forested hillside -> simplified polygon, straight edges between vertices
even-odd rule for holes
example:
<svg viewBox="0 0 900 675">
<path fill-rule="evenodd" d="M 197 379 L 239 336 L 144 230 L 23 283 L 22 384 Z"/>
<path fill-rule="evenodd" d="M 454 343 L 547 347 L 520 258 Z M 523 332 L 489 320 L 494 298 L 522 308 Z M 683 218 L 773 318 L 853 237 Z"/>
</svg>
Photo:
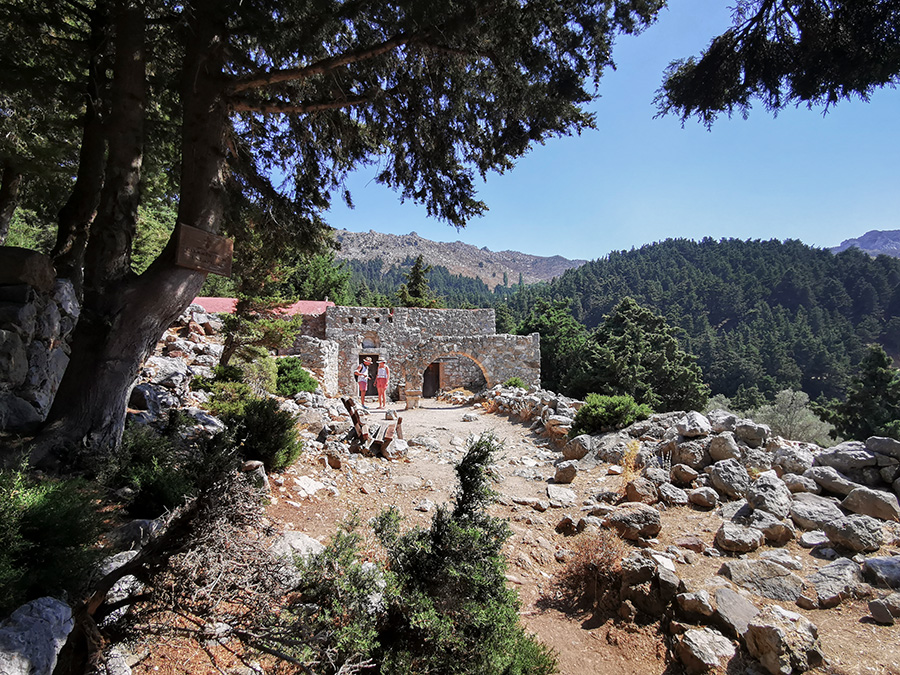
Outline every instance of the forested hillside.
<svg viewBox="0 0 900 675">
<path fill-rule="evenodd" d="M 628 251 L 620 251 L 566 272 L 553 282 L 522 286 L 513 279 L 491 291 L 480 280 L 453 275 L 437 264 L 429 275 L 430 286 L 448 307 L 493 306 L 498 309 L 498 321 L 506 331 L 522 325 L 539 299 L 569 302 L 573 317 L 589 329 L 595 329 L 620 301 L 629 296 L 683 330 L 680 339 L 686 351 L 695 355 L 712 392 L 735 397 L 750 408 L 783 389 L 804 390 L 811 398 L 840 396 L 871 342 L 881 343 L 895 359 L 900 353 L 900 260 L 885 256 L 873 258 L 855 248 L 836 254 L 795 241 L 700 240 L 672 239 Z M 384 297 L 393 295 L 413 261 L 409 259 L 400 267 L 387 268 L 379 261 L 351 262 L 354 282 Z"/>
<path fill-rule="evenodd" d="M 865 344 L 879 342 L 895 357 L 900 349 L 900 260 L 882 255 L 874 259 L 853 248 L 837 255 L 794 241 L 767 241 L 715 240 L 707 238 L 699 242 L 675 239 L 612 254 L 566 273 L 542 289 L 528 289 L 550 298 L 570 301 L 574 317 L 590 329 L 599 325 L 604 317 L 626 295 L 664 315 L 670 323 L 684 329 L 684 347 L 696 356 L 712 391 L 730 396 L 755 388 L 769 396 L 784 388 L 802 389 L 812 397 L 840 395 L 847 378 L 865 354 Z M 521 313 L 518 302 L 510 302 Z"/>
</svg>

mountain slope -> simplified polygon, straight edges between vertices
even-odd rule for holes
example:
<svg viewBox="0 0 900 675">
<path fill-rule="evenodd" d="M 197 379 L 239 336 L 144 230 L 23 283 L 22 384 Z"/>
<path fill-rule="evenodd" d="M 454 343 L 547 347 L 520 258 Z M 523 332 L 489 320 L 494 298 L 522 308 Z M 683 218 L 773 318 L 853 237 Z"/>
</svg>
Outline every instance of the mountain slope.
<svg viewBox="0 0 900 675">
<path fill-rule="evenodd" d="M 415 231 L 405 235 L 382 234 L 371 230 L 361 233 L 337 229 L 336 238 L 342 245 L 337 258 L 364 261 L 379 258 L 384 262 L 385 268 L 402 263 L 408 256 L 414 258 L 421 254 L 427 264 L 445 266 L 450 273 L 481 279 L 491 289 L 504 283 L 504 273 L 510 285 L 518 283 L 520 273 L 525 284 L 547 281 L 560 275 L 567 270 L 583 265 L 586 260 L 570 260 L 559 256 L 545 257 L 510 251 L 495 252 L 485 248 L 479 248 L 459 241 L 451 243 L 436 242 L 420 237 Z"/>
<path fill-rule="evenodd" d="M 855 247 L 872 256 L 883 254 L 895 257 L 900 257 L 900 230 L 884 231 L 872 230 L 857 238 L 845 240 L 838 246 L 830 249 L 832 253 L 839 253 L 851 247 Z"/>
</svg>

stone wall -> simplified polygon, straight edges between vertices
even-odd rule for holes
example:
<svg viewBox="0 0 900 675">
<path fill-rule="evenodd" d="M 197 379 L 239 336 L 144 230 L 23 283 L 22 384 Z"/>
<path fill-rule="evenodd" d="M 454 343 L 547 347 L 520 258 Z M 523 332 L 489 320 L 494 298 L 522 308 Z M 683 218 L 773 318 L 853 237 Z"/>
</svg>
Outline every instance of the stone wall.
<svg viewBox="0 0 900 675">
<path fill-rule="evenodd" d="M 301 358 L 305 367 L 312 371 L 314 375 L 321 385 L 324 393 L 328 396 L 336 396 L 340 393 L 338 376 L 339 372 L 338 366 L 339 362 L 338 356 L 339 350 L 337 342 L 306 336 L 299 336 L 296 341 L 291 353 Z"/>
<path fill-rule="evenodd" d="M 302 336 L 324 339 L 326 331 L 326 317 L 324 312 L 319 314 L 304 314 L 299 334 Z"/>
<path fill-rule="evenodd" d="M 330 307 L 326 310 L 326 338 L 339 344 L 339 388 L 342 393 L 351 394 L 357 392 L 352 374 L 361 357 L 384 358 L 392 369 L 389 395 L 395 398 L 400 396 L 399 384 L 406 379 L 409 363 L 417 357 L 416 350 L 422 342 L 434 337 L 465 336 L 492 336 L 495 329 L 494 309 L 461 310 L 457 309 Z M 421 389 L 421 371 L 414 388 Z"/>
<path fill-rule="evenodd" d="M 48 257 L 30 250 L 12 247 L 0 247 L 0 430 L 22 429 L 42 421 L 46 418 L 69 359 L 68 339 L 76 324 L 80 311 L 72 285 L 68 280 L 55 280 L 55 272 Z"/>
<path fill-rule="evenodd" d="M 469 358 L 456 356 L 440 358 L 442 366 L 441 389 L 448 390 L 461 387 L 477 393 L 487 387 L 487 382 L 484 373 L 476 362 Z"/>
</svg>

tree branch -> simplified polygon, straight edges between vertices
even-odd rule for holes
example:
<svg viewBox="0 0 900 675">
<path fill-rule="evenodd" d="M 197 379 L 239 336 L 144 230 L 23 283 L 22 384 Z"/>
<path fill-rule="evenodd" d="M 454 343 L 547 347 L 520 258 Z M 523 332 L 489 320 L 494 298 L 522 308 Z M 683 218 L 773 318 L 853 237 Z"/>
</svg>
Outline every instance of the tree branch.
<svg viewBox="0 0 900 675">
<path fill-rule="evenodd" d="M 229 93 L 235 93 L 263 87 L 282 82 L 299 80 L 326 73 L 340 67 L 371 59 L 417 40 L 422 40 L 425 34 L 419 32 L 410 34 L 401 34 L 374 46 L 362 48 L 322 60 L 304 67 L 272 71 L 265 74 L 237 80 L 228 88 Z"/>
<path fill-rule="evenodd" d="M 355 106 L 370 102 L 375 97 L 371 95 L 361 97 L 305 104 L 294 104 L 282 101 L 273 100 L 263 101 L 251 101 L 244 99 L 233 99 L 228 102 L 232 112 L 252 112 L 264 114 L 304 114 Z"/>
</svg>

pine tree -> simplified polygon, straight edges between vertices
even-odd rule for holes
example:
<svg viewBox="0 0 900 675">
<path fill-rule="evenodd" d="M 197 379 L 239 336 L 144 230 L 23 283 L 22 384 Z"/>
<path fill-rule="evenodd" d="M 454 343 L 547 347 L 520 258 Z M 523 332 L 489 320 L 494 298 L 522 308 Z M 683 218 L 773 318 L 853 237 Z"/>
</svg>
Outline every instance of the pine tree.
<svg viewBox="0 0 900 675">
<path fill-rule="evenodd" d="M 407 307 L 438 308 L 443 306 L 442 300 L 434 295 L 430 288 L 427 275 L 433 268 L 425 263 L 422 255 L 419 255 L 408 273 L 403 274 L 406 281 L 397 291 L 398 305 Z"/>
</svg>

